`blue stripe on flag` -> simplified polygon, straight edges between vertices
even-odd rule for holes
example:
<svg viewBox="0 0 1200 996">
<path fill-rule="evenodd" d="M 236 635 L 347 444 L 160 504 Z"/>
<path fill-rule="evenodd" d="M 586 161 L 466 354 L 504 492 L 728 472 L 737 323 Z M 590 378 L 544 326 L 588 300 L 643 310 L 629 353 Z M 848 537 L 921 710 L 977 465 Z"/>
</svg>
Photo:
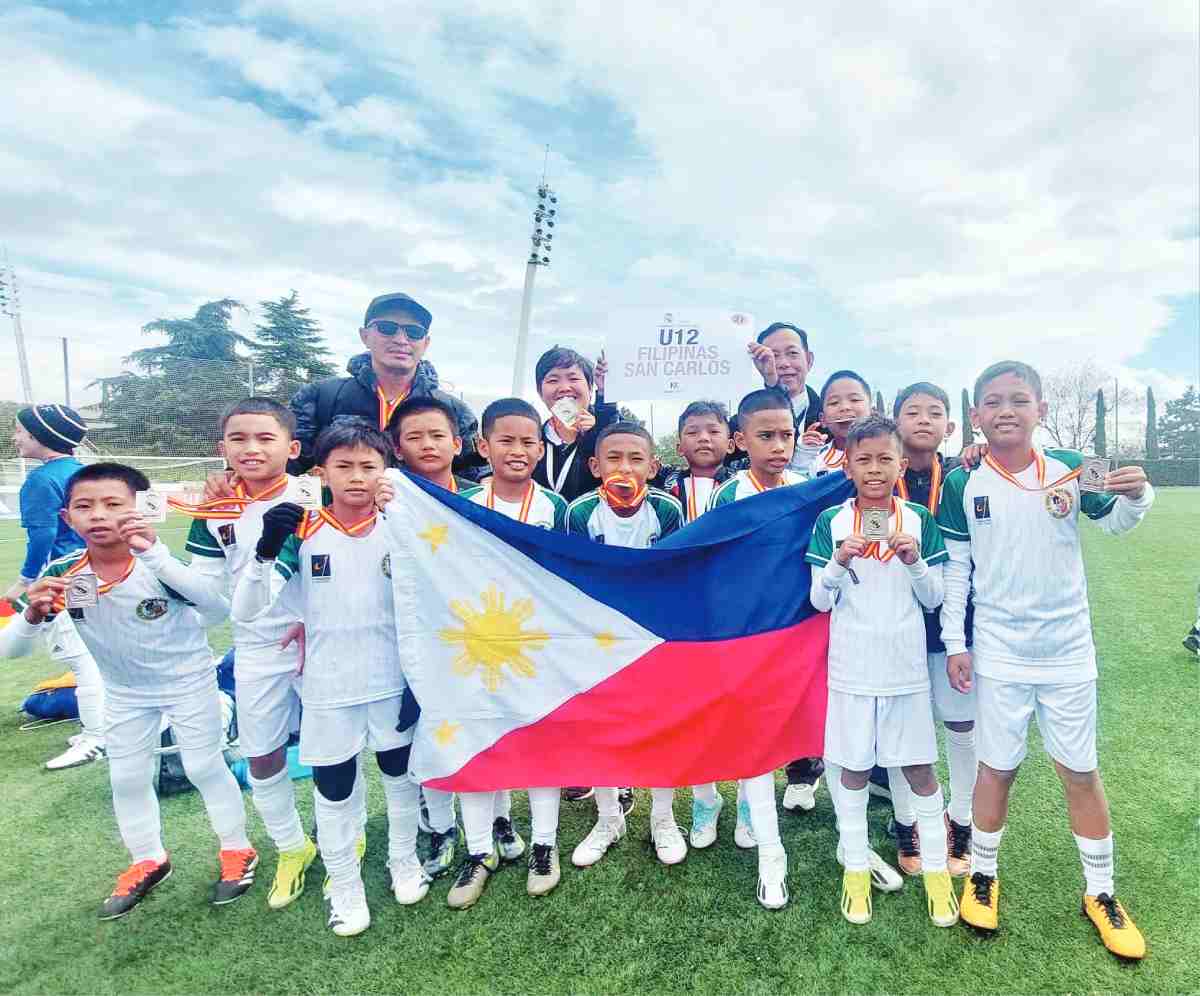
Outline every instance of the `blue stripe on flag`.
<svg viewBox="0 0 1200 996">
<path fill-rule="evenodd" d="M 853 493 L 853 486 L 841 472 L 800 485 L 777 489 L 714 510 L 647 551 L 601 545 L 582 537 L 553 532 L 510 519 L 410 474 L 411 481 L 450 508 L 589 595 L 615 609 L 663 639 L 689 641 L 730 639 L 792 626 L 814 613 L 808 599 L 810 575 L 804 556 L 816 517 L 826 508 L 842 503 Z"/>
</svg>

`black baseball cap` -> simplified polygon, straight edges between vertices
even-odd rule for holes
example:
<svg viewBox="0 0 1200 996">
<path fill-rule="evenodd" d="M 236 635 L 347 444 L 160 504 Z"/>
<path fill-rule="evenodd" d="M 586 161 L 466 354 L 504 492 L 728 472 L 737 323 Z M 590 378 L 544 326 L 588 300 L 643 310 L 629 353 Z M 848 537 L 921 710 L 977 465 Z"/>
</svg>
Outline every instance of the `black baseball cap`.
<svg viewBox="0 0 1200 996">
<path fill-rule="evenodd" d="M 399 308 L 408 311 L 418 318 L 427 330 L 431 326 L 432 316 L 430 312 L 407 294 L 397 292 L 385 294 L 375 297 L 367 307 L 363 323 L 364 327 L 381 314 L 389 310 Z"/>
</svg>

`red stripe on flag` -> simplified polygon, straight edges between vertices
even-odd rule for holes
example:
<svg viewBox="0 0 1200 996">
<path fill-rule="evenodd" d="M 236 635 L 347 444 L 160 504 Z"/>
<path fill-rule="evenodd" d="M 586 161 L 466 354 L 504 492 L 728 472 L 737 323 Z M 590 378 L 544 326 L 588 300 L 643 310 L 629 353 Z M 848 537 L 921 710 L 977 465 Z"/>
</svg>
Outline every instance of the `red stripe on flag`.
<svg viewBox="0 0 1200 996">
<path fill-rule="evenodd" d="M 681 786 L 753 776 L 778 768 L 799 757 L 822 756 L 827 695 L 826 662 L 829 616 L 823 612 L 784 630 L 724 641 L 664 643 L 586 692 L 576 695 L 537 722 L 512 731 L 450 775 L 425 783 L 446 791 L 478 791 L 535 786 L 591 785 L 660 787 Z"/>
</svg>

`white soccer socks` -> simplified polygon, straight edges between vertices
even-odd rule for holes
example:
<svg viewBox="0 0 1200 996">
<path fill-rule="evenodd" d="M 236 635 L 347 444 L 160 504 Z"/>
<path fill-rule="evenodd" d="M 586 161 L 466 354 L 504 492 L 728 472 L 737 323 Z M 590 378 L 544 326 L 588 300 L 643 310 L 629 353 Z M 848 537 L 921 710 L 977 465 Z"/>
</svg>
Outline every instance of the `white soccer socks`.
<svg viewBox="0 0 1200 996">
<path fill-rule="evenodd" d="M 305 835 L 296 806 L 294 785 L 286 765 L 279 772 L 265 779 L 258 779 L 251 773 L 249 777 L 252 802 L 277 850 L 284 852 L 300 848 L 304 843 Z"/>
</svg>

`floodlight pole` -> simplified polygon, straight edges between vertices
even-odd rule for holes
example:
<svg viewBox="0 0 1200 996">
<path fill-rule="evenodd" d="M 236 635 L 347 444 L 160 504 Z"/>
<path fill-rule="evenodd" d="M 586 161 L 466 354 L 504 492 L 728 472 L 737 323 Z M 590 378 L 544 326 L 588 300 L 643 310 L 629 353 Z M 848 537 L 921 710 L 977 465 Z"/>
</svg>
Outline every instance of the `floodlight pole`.
<svg viewBox="0 0 1200 996">
<path fill-rule="evenodd" d="M 31 406 L 34 402 L 29 367 L 22 324 L 19 291 L 15 273 L 10 264 L 0 269 L 0 313 L 8 314 L 12 319 L 20 375 L 25 403 Z"/>
<path fill-rule="evenodd" d="M 547 184 L 544 164 L 543 176 L 537 191 L 538 198 L 533 215 L 533 227 L 530 238 L 531 250 L 527 261 L 520 316 L 516 340 L 512 384 L 512 396 L 520 398 L 526 379 L 526 371 L 529 331 L 532 309 L 532 299 L 536 273 L 539 266 L 549 266 L 554 234 L 551 230 L 555 227 L 557 196 Z M 546 146 L 547 163 L 550 146 Z"/>
</svg>

